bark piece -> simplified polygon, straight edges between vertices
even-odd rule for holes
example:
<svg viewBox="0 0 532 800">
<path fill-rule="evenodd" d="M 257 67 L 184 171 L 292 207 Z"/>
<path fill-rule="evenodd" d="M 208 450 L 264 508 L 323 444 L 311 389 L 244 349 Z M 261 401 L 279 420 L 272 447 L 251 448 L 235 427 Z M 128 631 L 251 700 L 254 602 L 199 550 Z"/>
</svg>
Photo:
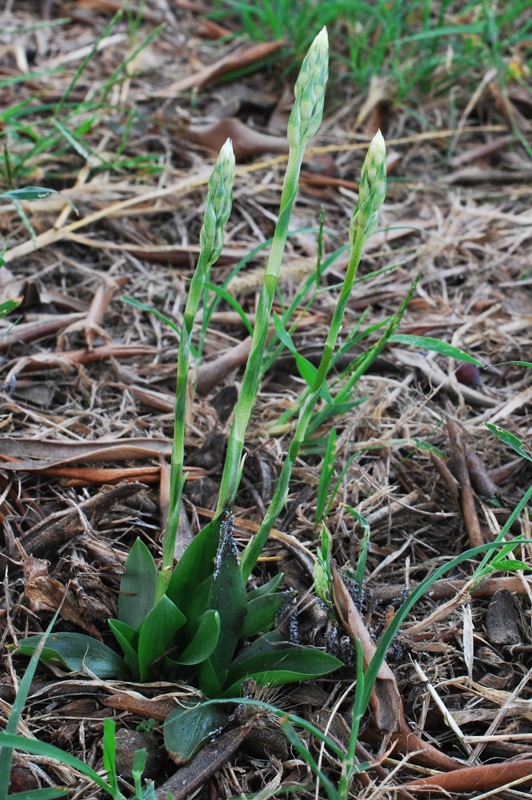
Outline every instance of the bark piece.
<svg viewBox="0 0 532 800">
<path fill-rule="evenodd" d="M 156 800 L 167 800 L 169 791 L 173 800 L 184 800 L 216 773 L 231 757 L 238 749 L 246 739 L 251 729 L 251 722 L 229 731 L 205 746 L 188 764 L 177 771 L 161 786 L 156 791 Z"/>
<path fill-rule="evenodd" d="M 144 485 L 136 483 L 130 483 L 120 485 L 107 491 L 103 491 L 77 507 L 50 517 L 35 525 L 20 538 L 19 543 L 26 553 L 38 556 L 57 551 L 59 547 L 77 535 L 83 528 L 79 514 L 83 514 L 92 525 L 96 524 L 101 518 L 117 504 L 129 501 L 144 490 Z"/>
<path fill-rule="evenodd" d="M 521 637 L 519 633 L 515 608 L 511 594 L 507 589 L 501 588 L 495 594 L 486 614 L 486 623 L 487 637 L 489 642 L 494 645 L 509 645 L 521 643 Z"/>
<path fill-rule="evenodd" d="M 463 443 L 461 431 L 457 423 L 453 419 L 447 418 L 447 428 L 452 451 L 452 468 L 461 489 L 461 503 L 462 511 L 469 537 L 471 548 L 481 546 L 484 542 L 475 506 L 475 502 L 466 461 L 465 447 Z"/>
</svg>

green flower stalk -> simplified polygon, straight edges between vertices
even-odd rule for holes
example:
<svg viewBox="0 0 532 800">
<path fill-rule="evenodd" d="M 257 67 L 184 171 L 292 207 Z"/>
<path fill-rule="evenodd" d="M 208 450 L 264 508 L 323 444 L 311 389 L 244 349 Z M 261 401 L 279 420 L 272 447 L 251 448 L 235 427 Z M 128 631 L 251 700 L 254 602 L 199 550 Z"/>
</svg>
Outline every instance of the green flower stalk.
<svg viewBox="0 0 532 800">
<path fill-rule="evenodd" d="M 242 573 L 245 579 L 249 576 L 286 501 L 292 469 L 315 411 L 315 407 L 329 370 L 337 339 L 341 329 L 346 307 L 353 288 L 364 245 L 367 240 L 378 224 L 379 211 L 386 195 L 386 154 L 384 140 L 379 130 L 372 141 L 362 168 L 358 202 L 349 227 L 351 253 L 342 288 L 333 316 L 321 359 L 313 385 L 308 391 L 300 411 L 295 432 L 282 468 L 274 495 L 262 524 L 255 538 L 250 541 L 243 554 L 241 565 Z"/>
<path fill-rule="evenodd" d="M 223 247 L 223 229 L 229 217 L 232 203 L 232 192 L 235 170 L 235 160 L 231 140 L 228 139 L 221 150 L 209 181 L 205 207 L 204 221 L 200 234 L 200 254 L 197 266 L 192 279 L 185 308 L 178 355 L 173 447 L 171 461 L 169 512 L 163 547 L 163 560 L 157 592 L 158 598 L 165 593 L 165 588 L 173 563 L 175 542 L 179 519 L 179 507 L 184 478 L 183 474 L 186 400 L 190 350 L 194 321 L 205 285 L 209 278 L 210 269 L 220 255 Z"/>
<path fill-rule="evenodd" d="M 316 37 L 305 58 L 295 88 L 296 97 L 288 125 L 289 156 L 281 199 L 281 204 L 258 304 L 251 348 L 234 416 L 221 483 L 217 509 L 217 514 L 233 505 L 240 480 L 243 463 L 242 454 L 245 436 L 258 390 L 271 311 L 286 242 L 290 217 L 297 192 L 300 169 L 307 141 L 318 129 L 322 119 L 326 84 L 328 73 L 328 46 L 327 33 L 325 27 Z"/>
</svg>

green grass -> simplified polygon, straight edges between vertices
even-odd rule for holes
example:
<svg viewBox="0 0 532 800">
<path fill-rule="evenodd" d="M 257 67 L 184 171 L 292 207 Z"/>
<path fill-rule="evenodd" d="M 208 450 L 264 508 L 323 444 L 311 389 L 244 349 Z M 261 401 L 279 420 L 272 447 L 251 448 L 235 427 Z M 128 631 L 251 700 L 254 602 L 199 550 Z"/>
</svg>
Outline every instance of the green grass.
<svg viewBox="0 0 532 800">
<path fill-rule="evenodd" d="M 457 83 L 463 87 L 477 82 L 479 74 L 495 65 L 500 80 L 505 82 L 508 77 L 527 78 L 519 69 L 532 69 L 532 49 L 529 42 L 532 31 L 530 5 L 527 1 L 492 4 L 486 0 L 466 4 L 449 0 L 419 0 L 406 3 L 401 0 L 377 0 L 373 2 L 346 0 L 325 3 L 318 0 L 218 0 L 213 18 L 232 26 L 237 34 L 243 31 L 253 41 L 285 40 L 291 52 L 291 58 L 297 63 L 313 38 L 323 25 L 328 25 L 335 62 L 332 72 L 339 84 L 367 91 L 372 75 L 382 79 L 391 102 L 407 103 L 410 92 L 442 94 Z M 519 43 L 523 43 L 521 68 L 511 60 Z"/>
</svg>

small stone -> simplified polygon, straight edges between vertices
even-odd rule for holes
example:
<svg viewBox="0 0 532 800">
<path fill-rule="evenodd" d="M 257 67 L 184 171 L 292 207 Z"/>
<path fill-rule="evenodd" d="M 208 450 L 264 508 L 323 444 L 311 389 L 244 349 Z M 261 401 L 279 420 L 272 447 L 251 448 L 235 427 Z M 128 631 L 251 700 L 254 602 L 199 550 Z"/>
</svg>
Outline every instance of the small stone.
<svg viewBox="0 0 532 800">
<path fill-rule="evenodd" d="M 132 769 L 135 755 L 138 750 L 145 749 L 147 754 L 146 765 L 143 774 L 143 778 L 153 778 L 157 776 L 159 772 L 163 757 L 161 752 L 151 737 L 139 732 L 126 729 L 122 729 L 116 732 L 116 770 L 118 775 L 127 780 L 132 780 Z"/>
</svg>

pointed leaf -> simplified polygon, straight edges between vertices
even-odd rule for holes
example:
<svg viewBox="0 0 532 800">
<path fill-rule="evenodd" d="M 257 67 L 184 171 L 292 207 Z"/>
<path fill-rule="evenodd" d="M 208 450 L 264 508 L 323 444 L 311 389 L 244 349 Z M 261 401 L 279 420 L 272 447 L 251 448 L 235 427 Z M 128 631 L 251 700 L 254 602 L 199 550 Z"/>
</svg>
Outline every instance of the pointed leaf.
<svg viewBox="0 0 532 800">
<path fill-rule="evenodd" d="M 187 611 L 187 633 L 189 636 L 193 635 L 192 631 L 195 631 L 199 618 L 204 614 L 207 609 L 211 592 L 212 580 L 212 576 L 208 576 L 204 581 L 195 588 L 193 596 L 190 600 Z"/>
<path fill-rule="evenodd" d="M 494 570 L 505 571 L 509 571 L 526 570 L 530 571 L 532 568 L 528 566 L 523 562 L 519 560 L 515 559 L 504 559 L 498 560 L 494 558 L 490 565 Z"/>
<path fill-rule="evenodd" d="M 73 671 L 82 671 L 85 666 L 100 678 L 118 678 L 127 676 L 126 665 L 120 656 L 104 644 L 93 638 L 81 633 L 60 632 L 50 635 L 40 658 L 45 661 L 58 662 L 64 667 Z M 41 640 L 41 636 L 32 636 L 20 641 L 18 651 L 24 655 L 31 655 Z"/>
<path fill-rule="evenodd" d="M 403 334 L 393 334 L 389 339 L 390 342 L 405 344 L 435 352 L 448 357 L 476 365 L 482 368 L 482 362 L 467 354 L 461 350 L 447 343 L 435 338 Z"/>
<path fill-rule="evenodd" d="M 215 556 L 217 552 L 219 541 L 221 520 L 219 516 L 199 532 L 188 546 L 174 569 L 167 588 L 167 595 L 184 614 L 189 619 L 189 608 L 194 599 L 197 588 L 213 573 Z"/>
<path fill-rule="evenodd" d="M 118 604 L 118 619 L 137 630 L 153 607 L 155 595 L 157 576 L 157 570 L 153 557 L 144 543 L 138 537 L 130 551 L 126 561 L 125 572 L 122 576 Z"/>
<path fill-rule="evenodd" d="M 281 319 L 278 314 L 274 312 L 274 324 L 275 330 L 279 338 L 284 345 L 295 357 L 297 367 L 301 375 L 309 387 L 313 387 L 317 372 L 317 368 L 307 359 L 298 352 L 292 340 L 290 335 L 286 330 Z"/>
<path fill-rule="evenodd" d="M 278 671 L 300 675 L 295 680 L 302 680 L 326 674 L 341 666 L 342 662 L 325 652 L 313 647 L 295 646 L 287 646 L 285 642 L 277 645 L 270 645 L 260 653 L 240 660 L 237 664 L 233 663 L 229 671 L 228 682 L 232 683 L 238 679 L 260 674 L 266 676 Z M 266 682 L 270 682 L 270 678 L 266 677 Z"/>
<path fill-rule="evenodd" d="M 177 630 L 185 624 L 186 618 L 170 599 L 163 595 L 144 620 L 139 632 L 138 654 L 140 681 L 146 681 L 151 672 L 150 667 L 151 663 L 163 655 Z"/>
<path fill-rule="evenodd" d="M 223 683 L 227 676 L 228 670 L 218 671 L 215 670 L 210 659 L 207 659 L 199 664 L 199 680 L 198 682 L 200 690 L 206 697 L 215 698 L 221 696 Z"/>
<path fill-rule="evenodd" d="M 247 596 L 248 602 L 258 597 L 274 593 L 279 586 L 281 582 L 283 577 L 283 573 L 280 573 L 275 576 L 269 581 L 261 586 L 255 589 L 248 591 Z"/>
<path fill-rule="evenodd" d="M 503 429 L 496 425 L 489 423 L 485 423 L 487 428 L 505 444 L 509 446 L 520 455 L 530 461 L 532 461 L 531 449 L 515 435 Z"/>
<path fill-rule="evenodd" d="M 232 532 L 233 518 L 230 514 L 221 525 L 220 544 L 216 557 L 209 606 L 219 612 L 222 633 L 211 659 L 213 665 L 217 671 L 225 669 L 229 666 L 240 638 L 243 624 L 246 613 L 247 602 L 245 585 L 238 561 L 236 547 Z"/>
<path fill-rule="evenodd" d="M 70 793 L 67 789 L 64 789 L 52 787 L 47 787 L 45 788 L 25 791 L 11 794 L 8 796 L 8 800 L 54 800 L 54 798 L 64 797 L 68 797 Z"/>
<path fill-rule="evenodd" d="M 201 705 L 189 708 L 177 708 L 167 716 L 164 726 L 164 742 L 167 750 L 176 764 L 182 764 L 190 760 L 205 742 L 222 728 L 227 723 L 227 714 L 217 705 L 212 704 L 207 706 Z"/>
<path fill-rule="evenodd" d="M 48 759 L 58 760 L 61 764 L 71 766 L 82 774 L 88 777 L 96 784 L 109 794 L 113 795 L 111 787 L 95 770 L 80 759 L 67 752 L 53 745 L 36 739 L 32 739 L 19 735 L 0 732 L 0 748 L 4 747 L 13 749 L 17 749 L 43 756 Z"/>
<path fill-rule="evenodd" d="M 137 630 L 127 625 L 119 620 L 109 619 L 108 624 L 123 652 L 126 663 L 132 675 L 136 680 L 140 679 L 138 656 L 138 643 L 139 635 Z"/>
<path fill-rule="evenodd" d="M 256 635 L 267 631 L 273 626 L 276 615 L 283 604 L 285 599 L 283 593 L 275 593 L 256 598 L 248 602 L 247 607 L 247 611 L 241 632 L 241 639 L 249 638 Z"/>
<path fill-rule="evenodd" d="M 178 663 L 185 665 L 190 665 L 197 664 L 209 658 L 216 648 L 220 634 L 220 618 L 219 613 L 215 610 L 209 609 L 199 618 L 197 631 L 191 642 L 178 659 Z"/>
</svg>

